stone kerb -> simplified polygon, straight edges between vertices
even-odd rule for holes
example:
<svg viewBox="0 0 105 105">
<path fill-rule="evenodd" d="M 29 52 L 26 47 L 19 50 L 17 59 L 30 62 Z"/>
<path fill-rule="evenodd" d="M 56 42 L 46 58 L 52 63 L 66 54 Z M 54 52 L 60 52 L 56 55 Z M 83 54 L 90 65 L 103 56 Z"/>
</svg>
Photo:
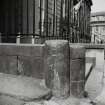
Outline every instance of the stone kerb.
<svg viewBox="0 0 105 105">
<path fill-rule="evenodd" d="M 85 78 L 85 48 L 83 46 L 77 45 L 70 45 L 70 95 L 76 97 L 82 97 L 84 92 Z"/>
<path fill-rule="evenodd" d="M 46 41 L 45 44 L 45 49 L 44 64 L 44 68 L 45 76 L 46 86 L 51 89 L 54 96 L 58 98 L 65 98 L 69 96 L 70 95 L 69 92 L 69 86 L 70 80 L 69 82 L 70 77 L 69 62 L 70 58 L 69 60 L 69 45 L 68 41 L 62 40 L 49 40 L 51 41 Z"/>
</svg>

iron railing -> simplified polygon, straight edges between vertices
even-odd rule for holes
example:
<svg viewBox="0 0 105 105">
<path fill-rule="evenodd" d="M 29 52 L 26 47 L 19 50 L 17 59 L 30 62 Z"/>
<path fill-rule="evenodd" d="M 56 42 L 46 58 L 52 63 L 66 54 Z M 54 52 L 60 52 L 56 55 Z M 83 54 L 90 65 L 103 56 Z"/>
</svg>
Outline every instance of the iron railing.
<svg viewBox="0 0 105 105">
<path fill-rule="evenodd" d="M 84 42 L 90 42 L 91 39 L 90 34 L 90 8 L 85 1 L 81 2 L 84 4 L 80 4 L 80 8 L 77 10 L 75 10 L 74 5 L 74 1 L 77 1 L 75 0 L 7 0 L 7 2 L 3 2 L 1 9 L 0 22 L 0 26 L 1 38 L 2 42 L 16 42 L 17 36 L 20 36 L 20 38 L 22 41 L 23 42 L 28 42 L 30 36 L 31 37 L 35 39 L 33 40 L 40 40 L 39 43 L 43 43 L 45 40 L 54 39 L 64 39 L 68 40 L 73 43 Z"/>
</svg>

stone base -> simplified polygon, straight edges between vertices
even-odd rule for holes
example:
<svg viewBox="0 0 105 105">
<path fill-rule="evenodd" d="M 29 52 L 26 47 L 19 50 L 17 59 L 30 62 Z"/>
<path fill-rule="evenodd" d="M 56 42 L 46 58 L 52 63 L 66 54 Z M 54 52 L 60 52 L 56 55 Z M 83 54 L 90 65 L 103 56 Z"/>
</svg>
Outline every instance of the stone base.
<svg viewBox="0 0 105 105">
<path fill-rule="evenodd" d="M 43 80 L 32 78 L 21 76 L 17 76 L 9 74 L 6 74 L 0 73 L 0 94 L 2 95 L 14 97 L 25 101 L 40 100 L 46 98 L 48 95 L 50 98 L 51 94 L 51 91 L 42 85 L 41 82 Z"/>
</svg>

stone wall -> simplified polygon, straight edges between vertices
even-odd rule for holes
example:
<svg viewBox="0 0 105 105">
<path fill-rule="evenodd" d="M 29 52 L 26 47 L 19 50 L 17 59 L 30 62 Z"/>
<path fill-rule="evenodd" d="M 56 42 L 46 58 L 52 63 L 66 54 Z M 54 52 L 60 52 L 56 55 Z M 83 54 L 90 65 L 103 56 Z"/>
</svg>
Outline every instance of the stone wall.
<svg viewBox="0 0 105 105">
<path fill-rule="evenodd" d="M 56 40 L 57 41 L 52 41 L 52 44 L 49 40 L 50 43 L 46 42 L 45 44 L 34 44 L 36 45 L 28 44 L 4 44 L 0 44 L 0 72 L 9 74 L 18 75 L 22 75 L 30 77 L 34 77 L 33 79 L 34 81 L 34 78 L 42 79 L 45 78 L 45 80 L 47 83 L 47 85 L 46 86 L 52 90 L 54 96 L 64 98 L 64 97 L 68 97 L 70 95 L 76 97 L 82 97 L 85 89 L 85 59 L 86 57 L 91 58 L 96 58 L 96 67 L 100 74 L 101 73 L 103 76 L 103 72 L 100 72 L 100 71 L 104 69 L 103 65 L 104 59 L 104 46 L 93 46 L 93 47 L 88 44 L 89 45 L 77 44 L 70 44 L 70 46 L 69 47 L 69 43 L 64 41 L 64 42 Z M 85 49 L 86 47 L 86 56 L 85 53 Z M 99 68 L 97 67 L 101 67 L 101 70 Z M 46 64 L 46 67 L 43 66 Z M 46 55 L 47 57 L 44 56 Z M 46 73 L 45 71 L 46 69 Z M 46 75 L 46 79 L 45 77 Z"/>
<path fill-rule="evenodd" d="M 72 90 L 73 94 L 71 95 L 79 97 L 80 95 L 78 94 L 82 94 L 84 90 L 84 83 L 85 77 L 84 79 L 85 73 L 85 53 L 84 49 L 81 49 L 81 46 L 78 50 L 78 46 L 74 46 L 70 47 L 68 41 L 60 40 L 54 40 L 52 41 L 48 41 L 48 43 L 42 44 L 34 44 L 36 45 L 28 44 L 0 44 L 0 72 L 3 73 L 17 75 L 21 75 L 41 79 L 45 78 L 45 80 L 47 83 L 48 89 L 50 85 L 50 88 L 53 90 L 53 94 L 58 97 L 65 97 L 69 96 L 69 95 Z M 76 78 L 80 77 L 79 80 L 72 80 L 71 77 Z M 79 57 L 83 56 L 83 60 L 82 58 L 78 58 L 79 55 Z M 79 85 L 77 87 L 73 86 L 75 85 Z M 79 88 L 80 92 L 77 91 Z M 79 68 L 75 68 L 78 66 L 79 66 Z M 69 87 L 73 89 L 70 90 Z M 75 57 L 76 59 L 72 58 Z M 54 67 L 52 66 L 53 64 L 54 66 Z M 73 54 L 72 56 L 70 55 Z M 77 74 L 78 71 L 78 76 Z M 74 85 L 72 84 L 75 83 Z M 79 53 L 78 51 L 79 49 Z"/>
<path fill-rule="evenodd" d="M 27 44 L 23 45 L 9 44 L 0 44 L 0 72 L 12 74 L 18 75 L 22 75 L 34 77 L 39 78 L 43 78 L 43 50 L 44 46 L 39 44 L 37 45 L 25 45 Z"/>
</svg>

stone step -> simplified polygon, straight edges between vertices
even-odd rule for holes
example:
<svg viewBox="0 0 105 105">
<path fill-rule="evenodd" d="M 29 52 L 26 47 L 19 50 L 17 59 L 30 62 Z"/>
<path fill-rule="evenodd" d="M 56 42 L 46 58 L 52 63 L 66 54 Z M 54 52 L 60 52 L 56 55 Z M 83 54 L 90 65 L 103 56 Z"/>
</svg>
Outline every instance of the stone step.
<svg viewBox="0 0 105 105">
<path fill-rule="evenodd" d="M 0 73 L 0 93 L 1 95 L 5 95 L 18 98 L 19 99 L 25 100 L 26 101 L 30 101 L 38 99 L 38 100 L 46 97 L 51 95 L 51 91 L 43 85 L 41 84 L 42 82 L 42 80 L 29 77 L 22 76 L 18 76 L 9 74 L 6 74 Z"/>
</svg>

